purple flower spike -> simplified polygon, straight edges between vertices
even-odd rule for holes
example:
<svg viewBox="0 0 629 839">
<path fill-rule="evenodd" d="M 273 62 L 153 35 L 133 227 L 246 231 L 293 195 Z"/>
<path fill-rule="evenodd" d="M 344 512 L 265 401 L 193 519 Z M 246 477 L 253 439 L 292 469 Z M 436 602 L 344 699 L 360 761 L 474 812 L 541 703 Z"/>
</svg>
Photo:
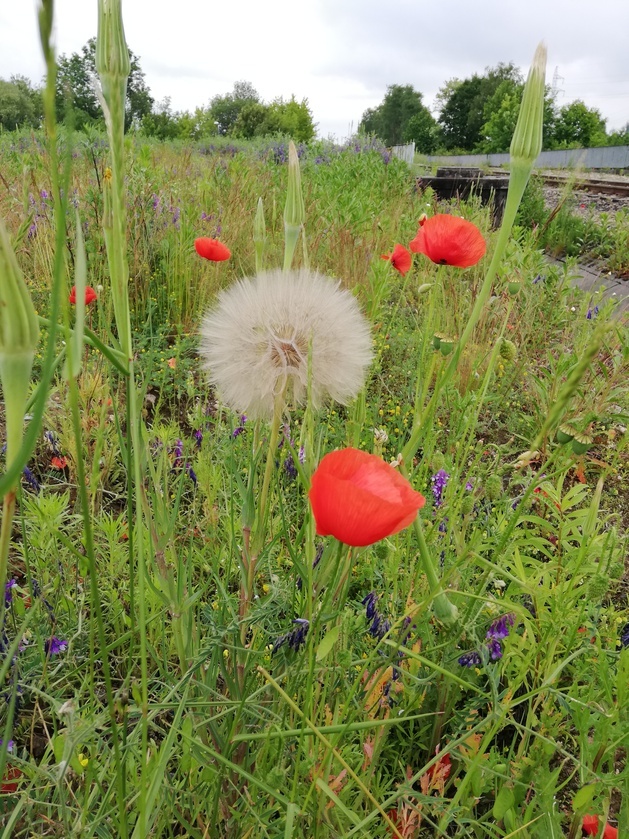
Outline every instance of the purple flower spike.
<svg viewBox="0 0 629 839">
<path fill-rule="evenodd" d="M 44 647 L 47 656 L 51 656 L 56 655 L 67 650 L 68 642 L 65 640 L 60 639 L 53 635 L 50 639 L 46 640 Z"/>
<path fill-rule="evenodd" d="M 450 476 L 443 468 L 431 477 L 432 489 L 435 502 L 435 506 L 437 507 L 441 506 L 443 494 Z"/>
<path fill-rule="evenodd" d="M 488 644 L 488 648 L 491 660 L 495 661 L 501 659 L 503 654 L 502 647 L 500 641 L 496 639 L 492 639 Z"/>
<path fill-rule="evenodd" d="M 485 637 L 490 640 L 502 640 L 508 637 L 510 629 L 513 625 L 515 619 L 513 614 L 508 614 L 499 618 L 492 623 Z"/>
<path fill-rule="evenodd" d="M 475 651 L 471 651 L 466 653 L 459 657 L 458 661 L 459 665 L 470 668 L 479 666 L 481 663 L 481 658 L 479 653 Z"/>
<path fill-rule="evenodd" d="M 16 586 L 16 579 L 9 579 L 5 584 L 5 607 L 9 607 L 12 602 L 13 597 L 12 593 L 12 589 Z"/>
</svg>

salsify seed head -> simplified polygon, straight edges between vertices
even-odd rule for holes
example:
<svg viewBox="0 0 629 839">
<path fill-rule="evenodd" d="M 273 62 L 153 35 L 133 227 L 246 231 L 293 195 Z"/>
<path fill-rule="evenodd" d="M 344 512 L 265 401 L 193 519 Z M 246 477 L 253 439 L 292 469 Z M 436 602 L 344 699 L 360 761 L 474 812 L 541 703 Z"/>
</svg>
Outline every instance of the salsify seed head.
<svg viewBox="0 0 629 839">
<path fill-rule="evenodd" d="M 290 385 L 294 402 L 304 402 L 308 388 L 309 356 L 311 351 L 311 391 L 313 406 L 317 409 L 327 397 L 345 405 L 356 396 L 363 386 L 367 368 L 373 355 L 369 325 L 354 297 L 336 281 L 304 268 L 293 271 L 274 270 L 238 282 L 220 294 L 218 304 L 204 317 L 201 328 L 200 351 L 211 382 L 227 405 L 251 418 L 268 418 L 272 416 L 276 398 Z"/>
</svg>

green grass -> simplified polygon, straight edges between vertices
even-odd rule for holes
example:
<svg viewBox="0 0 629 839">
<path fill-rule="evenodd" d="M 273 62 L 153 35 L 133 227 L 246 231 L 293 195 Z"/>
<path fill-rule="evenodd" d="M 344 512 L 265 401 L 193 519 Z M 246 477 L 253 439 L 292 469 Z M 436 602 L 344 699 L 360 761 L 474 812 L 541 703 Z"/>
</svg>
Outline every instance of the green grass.
<svg viewBox="0 0 629 839">
<path fill-rule="evenodd" d="M 259 195 L 265 202 L 268 265 L 282 262 L 286 168 L 248 148 L 234 154 L 203 154 L 195 147 L 126 142 L 130 298 L 136 359 L 142 481 L 131 490 L 138 507 L 129 506 L 129 425 L 125 380 L 98 352 L 87 346 L 76 388 L 59 374 L 53 382 L 44 420 L 68 466 L 55 470 L 49 443 L 41 438 L 28 465 L 41 485 L 37 493 L 22 481 L 10 557 L 10 578 L 16 580 L 6 624 L 7 641 L 21 644 L 15 662 L 4 652 L 4 722 L 16 745 L 8 761 L 23 773 L 17 792 L 0 796 L 2 836 L 115 837 L 140 835 L 140 814 L 155 837 L 382 837 L 394 835 L 391 819 L 403 837 L 579 836 L 582 813 L 595 812 L 628 830 L 626 749 L 629 654 L 618 639 L 629 618 L 623 563 L 629 514 L 627 440 L 627 335 L 608 303 L 589 321 L 590 300 L 571 286 L 568 272 L 546 264 L 536 241 L 521 231 L 511 240 L 487 305 L 451 379 L 446 383 L 407 472 L 414 487 L 429 499 L 421 515 L 426 542 L 460 614 L 450 628 L 435 620 L 413 529 L 352 553 L 345 585 L 331 540 L 314 537 L 306 494 L 309 476 L 288 470 L 289 442 L 308 445 L 307 464 L 350 442 L 392 461 L 403 448 L 450 361 L 432 346 L 435 332 L 461 337 L 490 259 L 466 271 L 436 266 L 420 256 L 403 279 L 379 256 L 415 236 L 420 213 L 446 209 L 467 216 L 495 244 L 487 209 L 473 203 L 444 208 L 414 190 L 407 168 L 374 152 L 333 154 L 322 164 L 316 147 L 302 161 L 309 262 L 353 289 L 372 322 L 375 355 L 363 400 L 347 408 L 331 405 L 310 421 L 301 409 L 291 412 L 272 478 L 268 534 L 259 556 L 252 600 L 242 616 L 241 572 L 251 499 L 259 498 L 267 426 L 241 420 L 221 405 L 204 380 L 196 354 L 196 324 L 219 290 L 254 272 L 253 219 Z M 14 234 L 27 231 L 15 249 L 40 315 L 48 315 L 55 236 L 47 155 L 35 137 L 18 151 L 3 137 L 0 168 L 7 183 L 0 210 Z M 75 140 L 71 179 L 85 228 L 89 285 L 103 287 L 87 323 L 105 343 L 116 341 L 103 237 L 101 191 L 107 159 L 99 140 Z M 538 436 L 587 352 L 594 358 L 571 389 L 561 418 L 593 440 L 582 456 L 556 442 L 554 428 Z M 194 237 L 218 233 L 234 254 L 228 263 L 210 265 L 194 254 Z M 515 617 L 499 661 L 487 657 L 486 632 L 506 613 Z M 370 634 L 362 600 L 373 590 L 391 630 L 380 639 Z M 147 674 L 142 675 L 137 553 L 140 542 L 147 561 L 143 607 Z M 312 617 L 306 643 L 298 652 L 273 644 L 307 614 Z M 43 644 L 52 634 L 67 641 L 67 651 L 46 657 Z M 442 469 L 450 475 L 439 504 L 433 493 L 433 476 Z M 75 238 L 70 224 L 65 254 L 71 275 Z M 457 659 L 475 650 L 482 660 L 467 669 Z M 437 752 L 451 756 L 450 774 L 438 761 Z M 93 550 L 85 537 L 86 516 L 93 528 Z M 99 642 L 99 607 L 107 647 Z M 310 567 L 319 548 L 325 551 L 315 570 Z M 108 705 L 106 669 L 114 696 Z M 37 231 L 27 235 L 35 211 Z"/>
</svg>

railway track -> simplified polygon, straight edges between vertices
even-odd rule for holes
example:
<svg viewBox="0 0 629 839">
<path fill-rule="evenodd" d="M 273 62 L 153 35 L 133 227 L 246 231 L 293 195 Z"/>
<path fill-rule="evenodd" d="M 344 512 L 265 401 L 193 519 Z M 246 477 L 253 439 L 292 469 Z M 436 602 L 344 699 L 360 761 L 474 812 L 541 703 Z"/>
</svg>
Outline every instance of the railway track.
<svg viewBox="0 0 629 839">
<path fill-rule="evenodd" d="M 618 179 L 594 177 L 576 177 L 572 174 L 564 175 L 541 173 L 545 185 L 552 187 L 562 187 L 570 184 L 574 190 L 591 192 L 603 195 L 617 196 L 623 198 L 629 198 L 629 179 L 622 180 Z"/>
</svg>

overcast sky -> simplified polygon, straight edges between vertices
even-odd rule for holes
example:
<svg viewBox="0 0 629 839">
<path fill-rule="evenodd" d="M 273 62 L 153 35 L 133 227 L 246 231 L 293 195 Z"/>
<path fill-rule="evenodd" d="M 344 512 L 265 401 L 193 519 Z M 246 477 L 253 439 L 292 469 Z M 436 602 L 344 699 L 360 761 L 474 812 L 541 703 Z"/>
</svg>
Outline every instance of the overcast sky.
<svg viewBox="0 0 629 839">
<path fill-rule="evenodd" d="M 171 96 L 173 110 L 184 110 L 207 104 L 212 96 L 229 92 L 235 80 L 249 80 L 267 102 L 278 96 L 308 99 L 320 135 L 343 139 L 356 128 L 365 109 L 381 103 L 388 84 L 413 84 L 430 108 L 440 86 L 451 77 L 463 78 L 501 62 L 512 61 L 526 72 L 538 41 L 545 40 L 548 47 L 547 83 L 557 82 L 559 104 L 579 99 L 600 110 L 610 130 L 629 123 L 629 0 L 475 0 L 279 0 L 122 0 L 128 46 L 139 56 L 149 89 L 157 102 Z M 0 78 L 22 73 L 38 83 L 44 75 L 36 23 L 37 0 L 0 0 Z M 97 30 L 97 0 L 56 0 L 57 53 L 77 52 Z"/>
</svg>

